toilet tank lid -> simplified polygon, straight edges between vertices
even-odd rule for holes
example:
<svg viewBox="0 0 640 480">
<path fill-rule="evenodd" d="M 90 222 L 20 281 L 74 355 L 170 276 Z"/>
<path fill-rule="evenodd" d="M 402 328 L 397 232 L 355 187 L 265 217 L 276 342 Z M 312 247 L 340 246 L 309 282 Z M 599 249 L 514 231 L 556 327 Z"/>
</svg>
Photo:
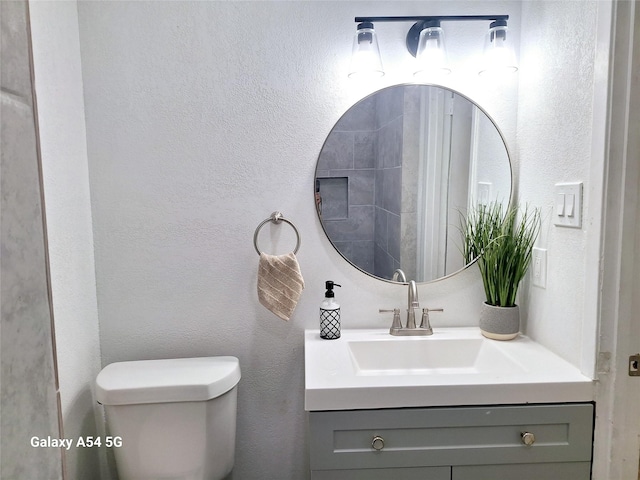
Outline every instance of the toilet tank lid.
<svg viewBox="0 0 640 480">
<path fill-rule="evenodd" d="M 222 395 L 236 386 L 241 376 L 239 362 L 236 357 L 228 356 L 187 358 L 117 362 L 107 365 L 98 375 L 96 381 L 96 400 L 105 405 L 122 405 L 193 401 L 205 401 Z"/>
</svg>

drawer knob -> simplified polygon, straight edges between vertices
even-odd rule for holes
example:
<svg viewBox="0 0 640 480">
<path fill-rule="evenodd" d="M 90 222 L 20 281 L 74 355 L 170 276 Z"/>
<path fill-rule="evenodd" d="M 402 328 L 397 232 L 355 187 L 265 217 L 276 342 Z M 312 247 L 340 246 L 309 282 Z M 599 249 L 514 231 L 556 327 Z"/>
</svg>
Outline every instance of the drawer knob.
<svg viewBox="0 0 640 480">
<path fill-rule="evenodd" d="M 532 446 L 535 442 L 535 436 L 533 433 L 529 432 L 522 432 L 521 434 L 521 438 L 524 445 L 528 446 Z"/>
<path fill-rule="evenodd" d="M 379 436 L 374 436 L 372 440 L 372 441 L 371 445 L 374 450 L 381 451 L 384 447 L 384 441 L 383 437 Z"/>
</svg>

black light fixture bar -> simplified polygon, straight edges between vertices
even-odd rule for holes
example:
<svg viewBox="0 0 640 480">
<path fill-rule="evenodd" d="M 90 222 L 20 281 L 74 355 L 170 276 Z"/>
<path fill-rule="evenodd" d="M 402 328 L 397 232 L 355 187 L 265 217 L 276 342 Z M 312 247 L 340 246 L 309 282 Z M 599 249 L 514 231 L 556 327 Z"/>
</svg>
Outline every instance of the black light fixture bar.
<svg viewBox="0 0 640 480">
<path fill-rule="evenodd" d="M 391 16 L 369 17 L 355 17 L 355 22 L 359 23 L 364 22 L 392 22 L 415 21 L 413 22 L 438 20 L 441 21 L 468 21 L 479 20 L 490 21 L 503 20 L 505 21 L 509 19 L 509 15 L 467 15 L 465 16 Z"/>
<path fill-rule="evenodd" d="M 416 22 L 409 30 L 406 39 L 406 46 L 411 55 L 416 56 L 421 31 L 428 27 L 439 26 L 441 21 L 492 21 L 491 28 L 497 21 L 505 26 L 510 15 L 464 15 L 460 16 L 396 16 L 362 17 L 355 17 L 355 22 L 360 23 L 367 22 L 371 23 L 376 22 L 400 22 L 411 21 Z"/>
</svg>

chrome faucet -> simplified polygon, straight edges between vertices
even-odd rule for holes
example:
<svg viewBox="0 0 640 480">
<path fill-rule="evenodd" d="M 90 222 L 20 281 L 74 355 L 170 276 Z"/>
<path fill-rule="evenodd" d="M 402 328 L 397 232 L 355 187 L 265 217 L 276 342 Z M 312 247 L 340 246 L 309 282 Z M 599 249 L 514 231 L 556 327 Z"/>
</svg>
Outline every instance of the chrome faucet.
<svg viewBox="0 0 640 480">
<path fill-rule="evenodd" d="M 411 280 L 408 284 L 408 296 L 407 319 L 405 327 L 403 327 L 400 318 L 400 309 L 396 308 L 391 310 L 385 309 L 380 309 L 379 313 L 394 312 L 393 322 L 389 334 L 399 336 L 423 336 L 432 335 L 433 331 L 430 325 L 429 316 L 429 312 L 434 311 L 443 311 L 443 309 L 433 309 L 423 308 L 422 317 L 420 327 L 416 327 L 415 316 L 415 309 L 420 308 L 418 298 L 417 286 L 415 281 Z"/>
<path fill-rule="evenodd" d="M 418 295 L 416 282 L 413 280 L 411 280 L 408 285 L 408 301 L 407 314 L 406 329 L 416 329 L 415 314 L 415 309 L 419 307 Z"/>
</svg>

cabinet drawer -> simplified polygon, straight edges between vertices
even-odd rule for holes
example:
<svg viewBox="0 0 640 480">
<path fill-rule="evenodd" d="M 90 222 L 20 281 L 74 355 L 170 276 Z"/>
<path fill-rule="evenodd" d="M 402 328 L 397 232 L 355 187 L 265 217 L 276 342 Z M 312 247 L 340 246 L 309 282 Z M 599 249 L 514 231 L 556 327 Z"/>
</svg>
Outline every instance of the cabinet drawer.
<svg viewBox="0 0 640 480">
<path fill-rule="evenodd" d="M 523 464 L 566 462 L 590 462 L 592 448 L 593 404 L 554 405 L 396 409 L 320 412 L 309 412 L 311 470 L 370 468 L 415 467 L 462 465 Z M 524 431 L 535 434 L 535 443 L 531 446 L 523 445 L 521 435 Z M 383 438 L 384 446 L 380 451 L 372 448 L 372 439 L 377 436 Z"/>
<path fill-rule="evenodd" d="M 311 480 L 414 480 L 451 480 L 451 467 L 419 467 L 417 468 L 393 468 L 371 469 L 343 470 L 320 470 L 311 472 Z"/>
<path fill-rule="evenodd" d="M 517 465 L 497 465 L 471 466 L 453 467 L 452 480 L 487 480 L 506 479 L 529 480 L 590 480 L 591 476 L 591 462 L 575 462 L 573 463 L 548 463 Z"/>
</svg>

